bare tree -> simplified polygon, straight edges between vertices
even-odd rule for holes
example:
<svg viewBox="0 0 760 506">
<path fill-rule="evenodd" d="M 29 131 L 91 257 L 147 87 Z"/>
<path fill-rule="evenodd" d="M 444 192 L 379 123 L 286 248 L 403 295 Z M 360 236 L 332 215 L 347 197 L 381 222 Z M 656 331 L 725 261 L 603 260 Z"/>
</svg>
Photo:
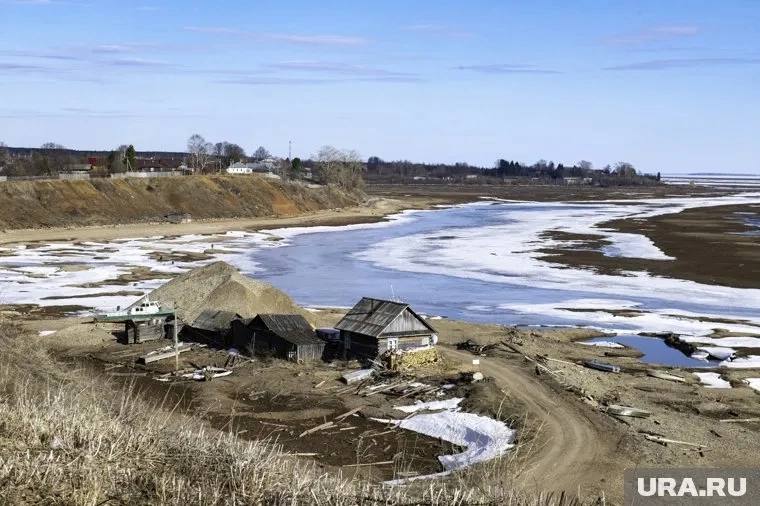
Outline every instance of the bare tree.
<svg viewBox="0 0 760 506">
<path fill-rule="evenodd" d="M 580 160 L 576 165 L 584 171 L 589 171 L 593 170 L 593 163 L 589 161 L 585 160 Z"/>
<path fill-rule="evenodd" d="M 190 154 L 190 160 L 191 166 L 195 171 L 202 172 L 205 168 L 209 161 L 210 154 L 213 152 L 213 145 L 209 143 L 199 134 L 193 134 L 188 140 L 187 145 L 187 149 Z"/>
<path fill-rule="evenodd" d="M 260 161 L 270 157 L 271 155 L 268 151 L 267 149 L 262 146 L 259 146 L 254 152 L 252 156 L 255 160 Z"/>
<path fill-rule="evenodd" d="M 238 145 L 233 143 L 229 143 L 225 142 L 223 154 L 229 164 L 230 163 L 241 161 L 246 156 L 245 151 L 242 147 Z"/>
<path fill-rule="evenodd" d="M 338 186 L 345 189 L 351 190 L 363 188 L 363 168 L 359 154 L 355 151 L 338 149 L 332 146 L 323 146 L 315 157 L 317 164 L 319 176 L 323 183 Z"/>
<path fill-rule="evenodd" d="M 617 162 L 615 165 L 614 171 L 617 175 L 625 177 L 637 176 L 637 172 L 635 168 L 631 163 L 625 162 Z"/>
</svg>

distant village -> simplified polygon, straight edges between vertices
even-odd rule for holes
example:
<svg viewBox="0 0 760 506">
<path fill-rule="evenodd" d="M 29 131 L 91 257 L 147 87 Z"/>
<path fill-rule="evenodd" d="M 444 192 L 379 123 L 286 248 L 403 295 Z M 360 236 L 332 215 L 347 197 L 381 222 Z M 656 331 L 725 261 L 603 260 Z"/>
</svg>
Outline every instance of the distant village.
<svg viewBox="0 0 760 506">
<path fill-rule="evenodd" d="M 74 180 L 105 178 L 184 176 L 198 174 L 260 175 L 270 178 L 297 179 L 330 184 L 329 177 L 320 177 L 320 169 L 335 158 L 354 165 L 363 180 L 370 184 L 532 184 L 614 186 L 655 185 L 660 183 L 660 174 L 643 174 L 630 163 L 620 162 L 596 169 L 591 162 L 583 160 L 572 164 L 566 164 L 543 160 L 530 164 L 499 159 L 490 168 L 461 163 L 421 163 L 405 160 L 387 161 L 373 155 L 362 161 L 354 151 L 337 149 L 326 146 L 318 153 L 308 158 L 274 156 L 262 146 L 249 157 L 238 144 L 226 142 L 210 143 L 197 134 L 190 138 L 186 152 L 159 152 L 137 151 L 132 145 L 124 145 L 113 151 L 90 151 L 72 150 L 54 143 L 47 143 L 39 148 L 8 147 L 0 143 L 0 181 L 7 180 L 57 179 Z"/>
</svg>

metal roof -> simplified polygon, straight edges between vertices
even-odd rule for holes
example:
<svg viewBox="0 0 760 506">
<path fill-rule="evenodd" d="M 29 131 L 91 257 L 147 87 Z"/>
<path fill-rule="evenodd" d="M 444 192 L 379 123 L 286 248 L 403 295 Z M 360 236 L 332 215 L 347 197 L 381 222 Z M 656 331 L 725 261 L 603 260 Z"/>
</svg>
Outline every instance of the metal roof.
<svg viewBox="0 0 760 506">
<path fill-rule="evenodd" d="M 296 314 L 260 314 L 250 323 L 255 327 L 261 324 L 267 329 L 281 338 L 291 343 L 300 345 L 323 344 L 323 341 L 317 338 L 313 328 L 303 316 Z"/>
<path fill-rule="evenodd" d="M 337 329 L 378 338 L 392 322 L 407 309 L 426 327 L 434 332 L 433 328 L 410 308 L 408 304 L 399 302 L 363 297 L 343 318 L 335 327 Z"/>
</svg>

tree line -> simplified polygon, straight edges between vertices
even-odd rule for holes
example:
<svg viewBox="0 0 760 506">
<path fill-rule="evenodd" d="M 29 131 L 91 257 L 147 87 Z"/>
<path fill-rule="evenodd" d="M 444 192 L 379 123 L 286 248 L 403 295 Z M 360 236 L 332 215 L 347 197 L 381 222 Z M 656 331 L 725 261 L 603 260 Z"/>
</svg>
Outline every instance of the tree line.
<svg viewBox="0 0 760 506">
<path fill-rule="evenodd" d="M 521 180 L 538 180 L 542 182 L 566 182 L 577 179 L 588 184 L 610 185 L 629 184 L 654 184 L 660 180 L 660 175 L 642 174 L 629 162 L 618 162 L 613 165 L 607 165 L 600 169 L 595 169 L 590 161 L 585 160 L 569 165 L 541 159 L 531 165 L 511 160 L 498 159 L 492 167 L 473 166 L 466 163 L 442 164 L 435 164 L 411 162 L 407 160 L 393 161 L 385 161 L 375 155 L 367 159 L 367 179 L 372 182 L 393 182 L 398 183 L 429 180 L 462 181 L 472 178 L 479 182 L 492 183 Z"/>
</svg>

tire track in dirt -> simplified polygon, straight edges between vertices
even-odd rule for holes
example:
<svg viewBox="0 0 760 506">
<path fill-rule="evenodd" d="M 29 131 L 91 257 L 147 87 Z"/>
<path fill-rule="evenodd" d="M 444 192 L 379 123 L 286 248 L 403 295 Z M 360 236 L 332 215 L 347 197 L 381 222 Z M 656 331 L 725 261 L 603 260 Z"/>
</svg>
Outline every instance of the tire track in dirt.
<svg viewBox="0 0 760 506">
<path fill-rule="evenodd" d="M 508 363 L 499 359 L 479 357 L 480 361 L 479 370 L 487 377 L 493 378 L 496 384 L 525 407 L 526 423 L 533 424 L 532 428 L 540 427 L 537 444 L 530 450 L 525 468 L 516 478 L 516 484 L 524 490 L 533 492 L 564 491 L 586 495 L 604 492 L 607 498 L 622 496 L 622 479 L 627 460 L 616 454 L 620 442 L 621 434 L 611 422 L 563 392 L 557 392 L 535 375 L 530 368 Z M 444 355 L 462 363 L 470 363 L 474 357 L 471 353 L 440 347 Z"/>
</svg>

